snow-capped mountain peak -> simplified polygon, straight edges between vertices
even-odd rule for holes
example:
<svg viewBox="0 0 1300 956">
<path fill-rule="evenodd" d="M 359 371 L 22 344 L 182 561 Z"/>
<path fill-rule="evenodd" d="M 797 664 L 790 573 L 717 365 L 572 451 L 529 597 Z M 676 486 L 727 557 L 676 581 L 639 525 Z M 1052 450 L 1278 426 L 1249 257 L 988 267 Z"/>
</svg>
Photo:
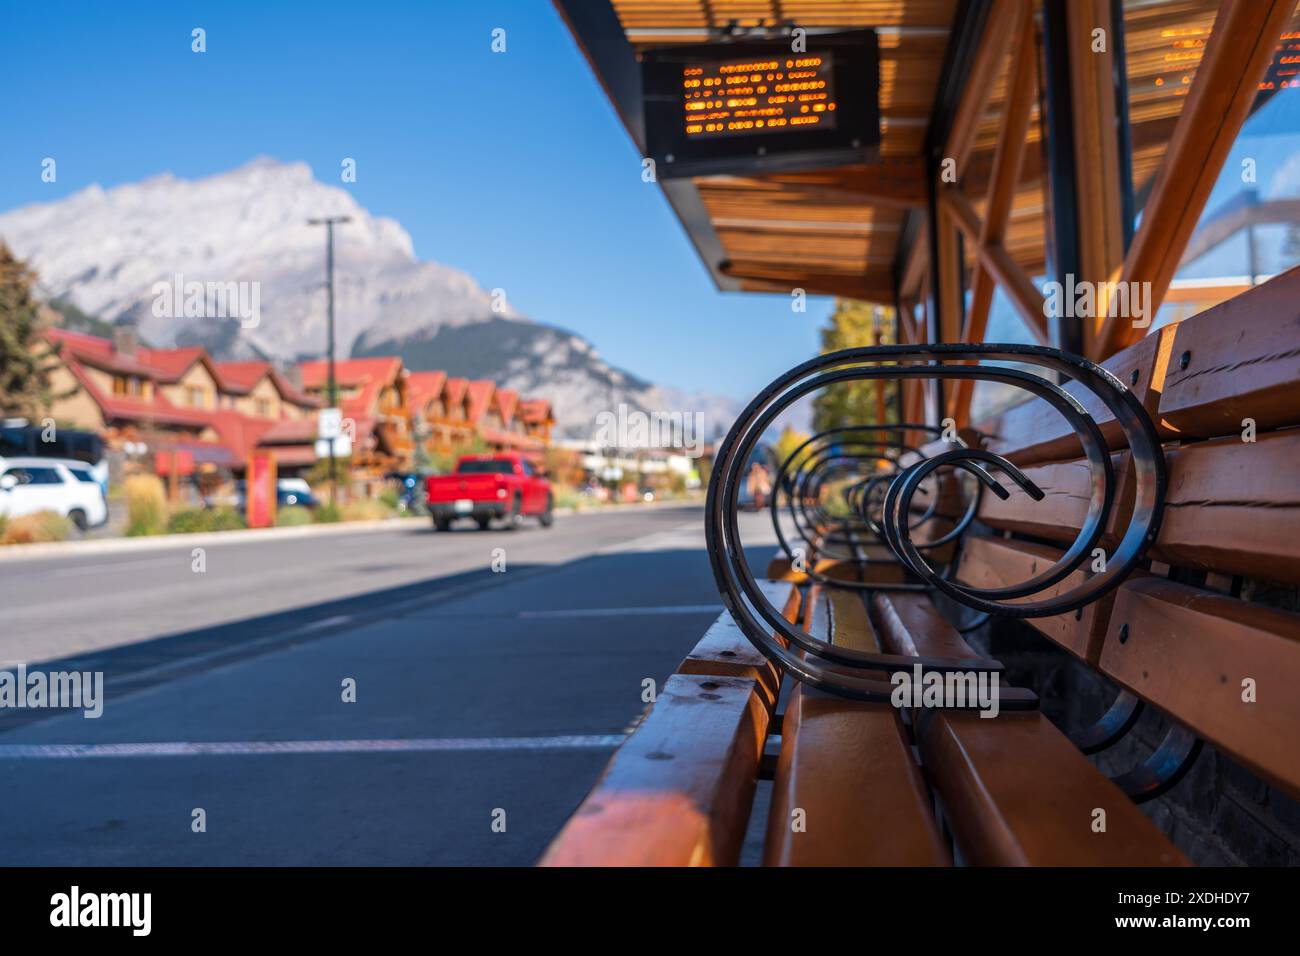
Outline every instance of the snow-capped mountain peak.
<svg viewBox="0 0 1300 956">
<path fill-rule="evenodd" d="M 233 170 L 191 180 L 165 173 L 107 189 L 94 184 L 57 202 L 33 204 L 0 215 L 0 238 L 37 271 L 42 293 L 111 323 L 134 322 L 144 340 L 157 347 L 201 344 L 219 359 L 263 357 L 286 362 L 323 355 L 327 339 L 324 276 L 325 231 L 307 219 L 347 215 L 352 221 L 335 227 L 336 336 L 339 355 L 398 354 L 410 369 L 443 369 L 452 375 L 489 378 L 502 387 L 551 400 L 563 434 L 587 435 L 598 412 L 622 404 L 647 410 L 665 407 L 665 393 L 629 372 L 610 366 L 590 343 L 569 331 L 534 322 L 510 310 L 463 272 L 415 257 L 410 236 L 395 220 L 371 215 L 344 187 L 319 182 L 307 164 L 259 157 Z M 233 313 L 205 290 L 210 283 L 239 291 L 240 310 L 255 300 L 257 316 Z M 200 290 L 190 311 L 187 290 L 195 282 Z"/>
</svg>

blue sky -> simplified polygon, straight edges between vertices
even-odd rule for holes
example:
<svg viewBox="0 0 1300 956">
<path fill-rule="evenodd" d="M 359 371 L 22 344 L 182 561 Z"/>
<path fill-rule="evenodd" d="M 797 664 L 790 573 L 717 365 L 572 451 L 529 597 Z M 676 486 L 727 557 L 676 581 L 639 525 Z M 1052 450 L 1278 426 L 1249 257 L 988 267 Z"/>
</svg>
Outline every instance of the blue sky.
<svg viewBox="0 0 1300 956">
<path fill-rule="evenodd" d="M 467 271 L 485 288 L 505 288 L 513 307 L 538 320 L 572 329 L 590 338 L 609 360 L 660 383 L 747 398 L 782 370 L 813 353 L 831 301 L 811 299 L 806 314 L 792 314 L 788 296 L 718 293 L 657 187 L 641 182 L 639 157 L 562 23 L 547 0 L 398 0 L 291 2 L 74 2 L 63 0 L 26 4 L 9 1 L 0 17 L 0 81 L 8 92 L 0 166 L 0 210 L 60 198 L 96 182 L 107 187 L 169 171 L 187 179 L 231 169 L 258 155 L 308 162 L 321 180 L 337 184 L 340 159 L 356 157 L 359 181 L 346 186 L 371 213 L 396 218 L 413 236 L 417 255 Z M 39 163 L 48 155 L 58 160 L 58 182 L 42 183 Z M 190 52 L 192 28 L 207 30 L 207 53 Z M 491 30 L 506 29 L 507 53 L 491 53 Z"/>
</svg>

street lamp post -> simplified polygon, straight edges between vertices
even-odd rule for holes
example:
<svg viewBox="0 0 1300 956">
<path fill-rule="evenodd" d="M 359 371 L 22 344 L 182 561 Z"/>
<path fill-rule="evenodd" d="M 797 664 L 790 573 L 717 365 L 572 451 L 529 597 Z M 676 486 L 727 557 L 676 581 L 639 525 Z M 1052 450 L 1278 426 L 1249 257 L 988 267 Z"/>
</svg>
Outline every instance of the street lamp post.
<svg viewBox="0 0 1300 956">
<path fill-rule="evenodd" d="M 337 393 L 335 363 L 334 281 L 333 232 L 334 225 L 350 222 L 351 218 L 346 215 L 308 219 L 308 225 L 325 225 L 327 237 L 326 248 L 326 270 L 328 333 L 327 358 L 327 388 L 326 392 L 328 408 L 337 408 Z M 330 502 L 332 509 L 336 504 L 336 490 L 337 480 L 336 471 L 335 440 L 332 433 L 328 439 L 329 459 Z"/>
</svg>

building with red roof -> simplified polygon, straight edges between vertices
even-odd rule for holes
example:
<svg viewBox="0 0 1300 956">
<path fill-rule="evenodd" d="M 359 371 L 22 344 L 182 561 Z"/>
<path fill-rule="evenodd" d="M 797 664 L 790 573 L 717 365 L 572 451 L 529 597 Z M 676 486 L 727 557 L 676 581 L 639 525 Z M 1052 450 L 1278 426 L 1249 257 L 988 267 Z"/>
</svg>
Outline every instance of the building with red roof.
<svg viewBox="0 0 1300 956">
<path fill-rule="evenodd" d="M 520 402 L 518 409 L 518 417 L 523 423 L 526 434 L 542 442 L 544 446 L 549 446 L 552 439 L 552 432 L 555 420 L 551 404 L 547 399 L 527 399 Z"/>
<path fill-rule="evenodd" d="M 284 371 L 265 361 L 214 362 L 203 348 L 154 349 L 140 346 L 132 330 L 120 328 L 113 339 L 56 328 L 45 333 L 60 359 L 50 377 L 56 398 L 48 413 L 58 421 L 101 433 L 112 450 L 142 446 L 152 455 L 185 451 L 198 467 L 241 473 L 255 450 L 271 450 L 281 474 L 299 473 L 316 465 L 317 412 L 328 402 L 328 364 L 316 359 Z M 439 370 L 408 372 L 399 357 L 374 357 L 336 361 L 337 400 L 353 442 L 352 465 L 373 475 L 410 468 L 417 434 L 429 452 L 453 453 L 478 441 L 491 450 L 518 450 L 538 456 L 549 445 L 554 418 L 547 400 L 525 398 L 486 379 L 468 380 Z"/>
<path fill-rule="evenodd" d="M 175 452 L 186 453 L 197 467 L 241 472 L 262 435 L 282 420 L 305 421 L 314 431 L 316 403 L 266 363 L 233 363 L 228 374 L 200 348 L 156 349 L 140 347 L 132 330 L 120 328 L 113 339 L 55 328 L 45 332 L 59 360 L 51 373 L 52 390 L 57 397 L 48 412 L 56 421 L 101 433 L 112 452 L 143 448 L 149 460 Z M 287 446 L 275 452 L 283 467 L 312 454 L 314 434 L 291 452 Z"/>
<path fill-rule="evenodd" d="M 265 361 L 246 361 L 242 362 L 218 362 L 216 366 L 227 407 L 258 418 L 314 418 L 320 402 L 309 395 L 272 364 Z M 296 379 L 299 373 L 295 367 L 291 375 Z"/>
<path fill-rule="evenodd" d="M 408 372 L 408 385 L 412 418 L 417 420 L 431 452 L 449 453 L 471 446 L 476 437 L 491 451 L 515 450 L 534 453 L 537 458 L 550 442 L 553 419 L 549 402 L 543 399 L 522 399 L 515 390 L 498 388 L 489 380 L 470 380 L 448 376 L 442 371 Z"/>
<path fill-rule="evenodd" d="M 335 364 L 335 384 L 338 406 L 342 412 L 345 430 L 349 431 L 353 442 L 352 465 L 373 472 L 402 470 L 409 466 L 414 448 L 407 391 L 407 373 L 400 358 L 391 356 L 338 360 Z M 304 391 L 324 405 L 328 404 L 328 361 L 314 360 L 301 363 L 298 367 Z"/>
</svg>

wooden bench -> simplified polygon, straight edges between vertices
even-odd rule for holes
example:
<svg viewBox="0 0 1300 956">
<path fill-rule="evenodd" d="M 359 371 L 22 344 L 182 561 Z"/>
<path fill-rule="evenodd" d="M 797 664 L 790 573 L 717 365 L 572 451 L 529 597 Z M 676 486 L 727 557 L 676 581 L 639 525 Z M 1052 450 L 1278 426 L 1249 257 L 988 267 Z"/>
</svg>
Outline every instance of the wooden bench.
<svg viewBox="0 0 1300 956">
<path fill-rule="evenodd" d="M 1105 365 L 1140 398 L 1160 433 L 1169 474 L 1165 517 L 1144 565 L 1114 592 L 1074 613 L 1027 621 L 1038 632 L 1110 681 L 1122 696 L 1160 710 L 1173 728 L 1168 746 L 1128 774 L 1110 780 L 1086 755 L 1109 742 L 1093 728 L 1058 727 L 1038 711 L 1003 713 L 990 720 L 973 711 L 901 708 L 838 698 L 801 683 L 781 689 L 782 675 L 724 614 L 668 682 L 651 711 L 542 859 L 545 864 L 736 864 L 747 833 L 763 832 L 762 862 L 771 865 L 1180 865 L 1188 862 L 1131 799 L 1175 785 L 1193 739 L 1203 740 L 1294 797 L 1300 791 L 1300 615 L 1241 599 L 1243 581 L 1300 584 L 1300 494 L 1294 474 L 1300 453 L 1300 271 L 1294 270 L 1197 317 L 1155 332 Z M 1044 492 L 1044 499 L 983 497 L 977 525 L 963 537 L 953 558 L 957 580 L 978 587 L 1020 582 L 1056 559 L 1081 527 L 1091 478 L 1077 439 L 1057 413 L 1037 398 L 979 426 L 986 447 L 1016 463 Z M 770 564 L 764 593 L 814 637 L 862 650 L 903 656 L 979 657 L 956 625 L 966 618 L 922 592 L 893 590 L 882 580 L 867 590 L 836 588 L 834 578 L 866 582 L 861 566 L 808 555 L 824 581 L 809 580 L 781 554 Z M 1110 447 L 1118 505 L 1099 546 L 1112 547 L 1133 493 L 1132 465 L 1122 432 L 1101 407 L 1090 407 Z M 767 820 L 749 820 L 757 782 L 772 779 Z M 1057 587 L 1068 590 L 1089 571 L 1081 570 Z M 1243 440 L 1244 419 L 1253 420 L 1254 441 Z M 1158 761 L 1179 763 L 1165 780 Z"/>
<path fill-rule="evenodd" d="M 1300 677 L 1300 615 L 1240 600 L 1243 580 L 1256 579 L 1291 586 L 1300 585 L 1300 490 L 1294 474 L 1300 457 L 1300 335 L 1300 270 L 1294 270 L 1200 315 L 1154 333 L 1105 364 L 1121 381 L 1133 382 L 1163 439 L 1169 475 L 1165 515 L 1145 573 L 1135 574 L 1112 595 L 1074 615 L 1031 621 L 1042 633 L 1112 681 L 1293 796 L 1300 796 L 1300 698 L 1292 691 Z M 1077 460 L 1078 446 L 1031 401 L 989 424 L 990 446 L 1018 462 L 1049 494 L 1043 502 L 986 500 L 980 522 L 1006 537 L 965 540 L 958 575 L 969 582 L 1002 580 L 1057 554 L 1051 544 L 1073 537 L 1083 480 Z M 1127 478 L 1127 455 L 1105 423 L 1122 489 Z"/>
</svg>

